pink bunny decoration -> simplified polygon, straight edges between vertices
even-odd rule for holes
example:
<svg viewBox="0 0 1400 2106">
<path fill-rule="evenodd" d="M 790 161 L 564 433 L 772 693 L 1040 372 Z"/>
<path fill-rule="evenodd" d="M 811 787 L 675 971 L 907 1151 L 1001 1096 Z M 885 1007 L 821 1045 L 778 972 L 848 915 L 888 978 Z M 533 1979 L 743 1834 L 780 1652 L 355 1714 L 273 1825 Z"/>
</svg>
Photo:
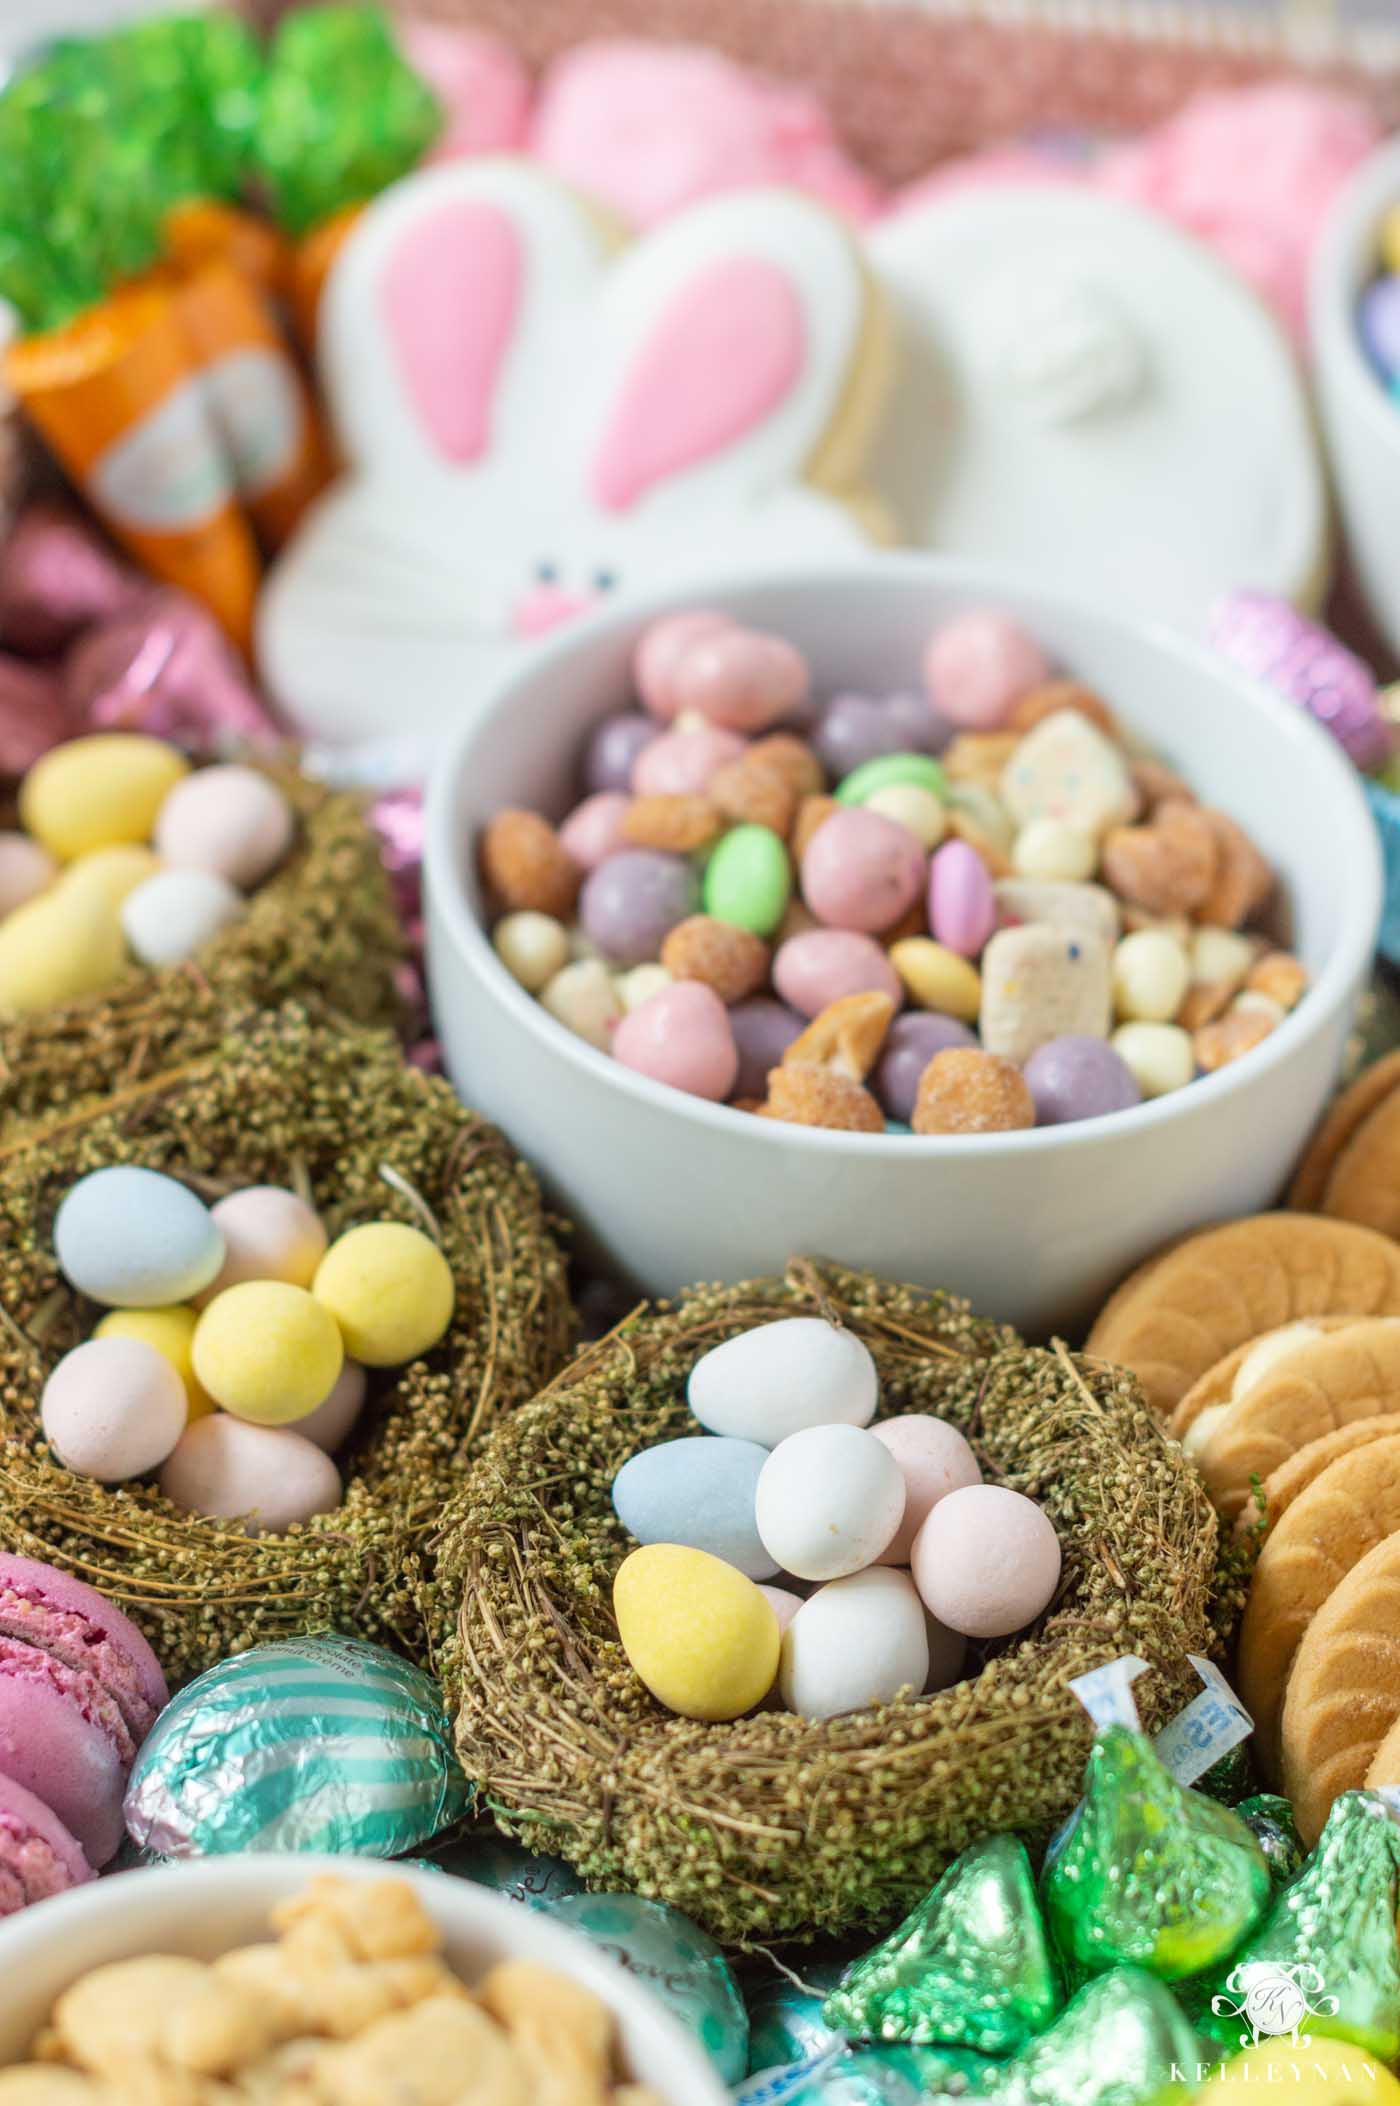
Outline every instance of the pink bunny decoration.
<svg viewBox="0 0 1400 2106">
<path fill-rule="evenodd" d="M 884 396 L 885 337 L 873 287 L 846 229 L 820 205 L 781 190 L 734 193 L 698 206 L 623 250 L 599 215 L 529 162 L 505 159 L 447 164 L 410 176 L 370 208 L 337 262 L 325 295 L 320 341 L 324 383 L 347 471 L 316 508 L 272 574 L 260 606 L 259 651 L 267 683 L 298 731 L 331 744 L 413 738 L 425 758 L 536 635 L 612 591 L 753 560 L 801 562 L 862 547 L 874 508 L 855 483 Z"/>
</svg>

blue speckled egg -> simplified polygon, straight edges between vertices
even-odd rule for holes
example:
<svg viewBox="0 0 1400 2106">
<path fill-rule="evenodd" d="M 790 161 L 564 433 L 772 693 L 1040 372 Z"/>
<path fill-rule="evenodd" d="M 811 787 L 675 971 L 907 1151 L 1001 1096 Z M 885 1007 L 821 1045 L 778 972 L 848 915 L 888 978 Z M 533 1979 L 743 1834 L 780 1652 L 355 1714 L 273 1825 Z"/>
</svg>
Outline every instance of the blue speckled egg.
<svg viewBox="0 0 1400 2106">
<path fill-rule="evenodd" d="M 771 1579 L 779 1568 L 760 1540 L 755 1523 L 755 1495 L 758 1476 L 768 1458 L 768 1451 L 754 1442 L 738 1438 L 691 1436 L 660 1443 L 631 1457 L 613 1479 L 612 1498 L 617 1517 L 640 1544 L 676 1544 L 704 1551 L 734 1566 L 753 1580 Z"/>
<path fill-rule="evenodd" d="M 225 1256 L 224 1240 L 206 1205 L 178 1180 L 138 1166 L 120 1165 L 93 1172 L 72 1186 L 61 1204 L 54 1223 L 53 1242 L 59 1265 L 72 1285 L 98 1302 L 117 1308 L 164 1307 L 191 1301 L 219 1272 Z"/>
</svg>

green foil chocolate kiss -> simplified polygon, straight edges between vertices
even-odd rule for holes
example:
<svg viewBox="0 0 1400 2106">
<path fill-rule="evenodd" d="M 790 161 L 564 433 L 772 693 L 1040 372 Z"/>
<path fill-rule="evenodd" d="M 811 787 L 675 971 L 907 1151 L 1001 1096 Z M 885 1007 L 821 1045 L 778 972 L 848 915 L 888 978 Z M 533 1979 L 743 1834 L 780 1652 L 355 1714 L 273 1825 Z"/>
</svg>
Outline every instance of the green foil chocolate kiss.
<svg viewBox="0 0 1400 2106">
<path fill-rule="evenodd" d="M 996 2096 L 1000 2106 L 1166 2106 L 1195 2088 L 1200 2051 L 1194 2031 L 1171 1992 L 1153 1978 L 1134 1968 L 1116 1968 L 1081 1988 L 1052 2027 L 1003 2068 Z"/>
</svg>

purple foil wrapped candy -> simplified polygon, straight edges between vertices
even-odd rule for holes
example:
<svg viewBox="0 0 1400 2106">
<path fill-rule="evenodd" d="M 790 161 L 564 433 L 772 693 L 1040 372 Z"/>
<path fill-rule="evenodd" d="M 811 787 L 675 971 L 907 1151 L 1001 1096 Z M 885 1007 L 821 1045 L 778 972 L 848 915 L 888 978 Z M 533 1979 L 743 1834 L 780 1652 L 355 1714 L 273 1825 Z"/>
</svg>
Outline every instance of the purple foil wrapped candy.
<svg viewBox="0 0 1400 2106">
<path fill-rule="evenodd" d="M 49 671 L 0 652 L 0 778 L 19 778 L 47 750 L 72 735 L 73 730 L 56 677 Z"/>
<path fill-rule="evenodd" d="M 1393 736 L 1381 708 L 1376 679 L 1366 664 L 1323 627 L 1307 619 L 1285 601 L 1263 592 L 1239 591 L 1217 603 L 1209 624 L 1210 639 L 1225 657 L 1307 711 L 1335 737 L 1359 769 L 1368 770 L 1381 766 L 1392 750 Z"/>
<path fill-rule="evenodd" d="M 135 604 L 86 631 L 69 649 L 62 671 L 64 693 L 71 713 L 86 729 L 139 731 L 201 750 L 222 749 L 248 742 L 273 743 L 282 737 L 213 617 L 193 600 L 174 589 L 147 590 Z"/>
<path fill-rule="evenodd" d="M 409 921 L 421 913 L 421 870 L 423 850 L 424 822 L 422 792 L 414 786 L 384 792 L 373 801 L 368 816 L 379 837 L 381 859 L 390 877 L 399 911 Z"/>
<path fill-rule="evenodd" d="M 54 504 L 36 504 L 24 512 L 0 548 L 0 642 L 28 656 L 56 654 L 89 625 L 120 613 L 150 590 L 144 580 L 120 561 L 74 514 Z"/>
</svg>

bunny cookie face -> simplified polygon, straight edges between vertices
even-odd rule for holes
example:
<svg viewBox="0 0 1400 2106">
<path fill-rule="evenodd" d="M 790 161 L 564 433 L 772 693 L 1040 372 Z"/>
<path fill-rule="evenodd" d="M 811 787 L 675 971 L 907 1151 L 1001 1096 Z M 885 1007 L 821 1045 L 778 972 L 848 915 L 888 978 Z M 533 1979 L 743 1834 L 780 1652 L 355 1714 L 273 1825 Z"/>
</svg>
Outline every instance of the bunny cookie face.
<svg viewBox="0 0 1400 2106">
<path fill-rule="evenodd" d="M 348 473 L 319 504 L 271 576 L 260 607 L 259 652 L 264 678 L 299 731 L 330 743 L 412 737 L 425 752 L 481 698 L 536 635 L 617 589 L 744 562 L 807 561 L 865 545 L 856 479 L 885 393 L 886 339 L 875 294 L 848 232 L 818 205 L 780 191 L 739 192 L 697 207 L 623 250 L 594 211 L 527 162 L 502 160 L 450 164 L 407 178 L 370 208 L 335 265 L 319 329 L 324 385 Z"/>
<path fill-rule="evenodd" d="M 1307 602 L 1324 584 L 1326 511 L 1322 478 L 1302 387 L 1283 333 L 1248 288 L 1203 247 L 1151 214 L 1088 190 L 1012 188 L 953 195 L 887 219 L 871 238 L 871 258 L 898 312 L 902 377 L 870 466 L 905 539 L 967 556 L 1009 561 L 1107 602 L 1203 631 L 1208 607 L 1222 593 L 1246 585 Z"/>
</svg>

